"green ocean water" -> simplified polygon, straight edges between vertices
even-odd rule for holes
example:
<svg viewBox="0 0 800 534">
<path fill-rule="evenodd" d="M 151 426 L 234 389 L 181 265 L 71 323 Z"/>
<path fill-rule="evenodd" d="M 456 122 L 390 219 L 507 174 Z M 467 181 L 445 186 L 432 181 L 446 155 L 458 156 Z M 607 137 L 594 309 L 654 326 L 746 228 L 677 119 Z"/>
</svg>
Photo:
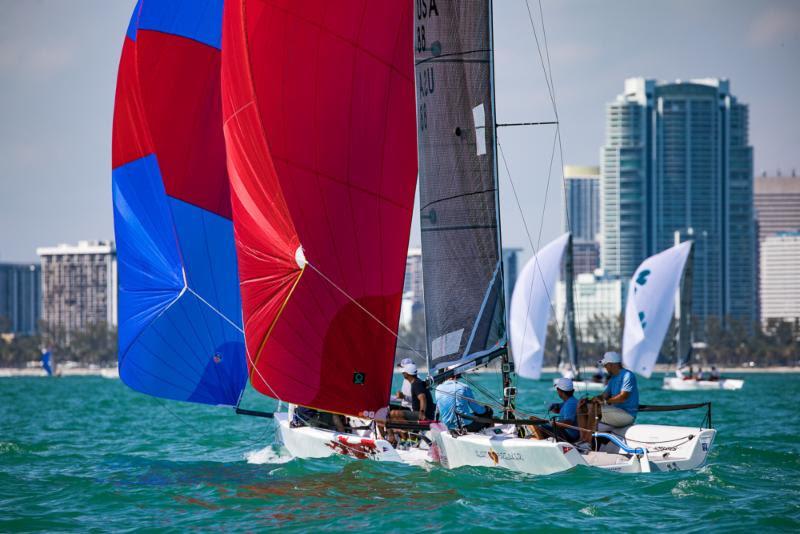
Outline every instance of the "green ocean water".
<svg viewBox="0 0 800 534">
<path fill-rule="evenodd" d="M 800 418 L 797 413 L 800 375 L 747 375 L 744 389 L 738 392 L 661 392 L 659 379 L 640 381 L 641 401 L 648 404 L 713 401 L 714 425 L 719 431 L 708 465 L 694 472 L 641 475 L 622 475 L 581 468 L 551 476 L 536 477 L 495 469 L 465 468 L 449 471 L 439 467 L 420 468 L 347 459 L 295 460 L 274 444 L 274 422 L 235 415 L 226 409 L 162 401 L 136 393 L 117 380 L 89 377 L 0 379 L 0 531 L 116 531 L 150 529 L 176 531 L 352 530 L 465 532 L 489 530 L 504 531 L 537 529 L 727 531 L 800 531 Z M 548 382 L 522 381 L 519 405 L 541 415 L 544 406 L 556 400 Z M 639 421 L 699 425 L 704 414 L 696 411 L 665 414 L 642 414 Z M 275 408 L 274 402 L 248 390 L 243 406 L 259 409 Z M 498 377 L 486 374 L 476 378 L 486 386 L 495 387 Z"/>
</svg>

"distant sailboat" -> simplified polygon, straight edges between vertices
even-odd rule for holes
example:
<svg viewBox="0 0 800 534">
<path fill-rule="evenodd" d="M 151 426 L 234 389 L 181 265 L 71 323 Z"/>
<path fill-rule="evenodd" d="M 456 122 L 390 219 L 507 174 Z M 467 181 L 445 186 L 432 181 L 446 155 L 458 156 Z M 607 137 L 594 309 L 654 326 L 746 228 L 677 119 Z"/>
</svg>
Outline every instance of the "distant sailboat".
<svg viewBox="0 0 800 534">
<path fill-rule="evenodd" d="M 43 350 L 41 357 L 41 362 L 42 368 L 48 376 L 53 376 L 54 374 L 52 355 L 50 350 Z"/>
<path fill-rule="evenodd" d="M 635 271 L 629 283 L 625 315 L 625 325 L 623 335 L 622 356 L 625 367 L 647 378 L 651 376 L 674 312 L 675 296 L 678 290 L 684 268 L 692 247 L 692 241 L 686 241 L 646 259 Z"/>
<path fill-rule="evenodd" d="M 694 248 L 687 258 L 682 280 L 680 284 L 679 297 L 678 333 L 676 347 L 676 363 L 675 376 L 666 375 L 663 380 L 663 389 L 680 391 L 715 390 L 737 390 L 742 388 L 745 380 L 737 379 L 728 379 L 717 377 L 704 378 L 691 375 L 691 367 L 692 353 L 695 345 L 692 340 L 692 297 L 694 254 Z"/>
</svg>

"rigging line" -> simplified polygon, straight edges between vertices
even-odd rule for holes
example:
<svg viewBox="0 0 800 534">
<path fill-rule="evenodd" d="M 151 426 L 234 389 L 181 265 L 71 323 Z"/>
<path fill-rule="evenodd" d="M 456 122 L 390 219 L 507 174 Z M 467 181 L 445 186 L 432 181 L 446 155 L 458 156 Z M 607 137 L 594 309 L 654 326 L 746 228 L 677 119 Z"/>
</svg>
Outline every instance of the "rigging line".
<svg viewBox="0 0 800 534">
<path fill-rule="evenodd" d="M 393 330 L 355 299 L 346 291 L 329 278 L 313 264 L 306 260 L 306 264 L 310 266 L 314 271 L 352 302 L 372 319 L 380 325 L 394 337 L 395 337 L 398 342 L 402 344 L 404 348 L 413 352 L 425 361 L 427 361 L 426 357 L 424 356 L 415 349 L 404 342 L 399 336 L 397 332 Z"/>
<path fill-rule="evenodd" d="M 527 222 L 518 196 L 502 146 L 498 138 L 496 139 L 498 150 L 501 156 L 514 197 L 522 218 L 524 227 L 530 244 L 533 250 L 535 265 L 538 269 L 540 278 L 545 291 L 552 314 L 556 317 L 556 310 L 548 287 L 544 280 L 544 277 L 538 257 L 538 253 L 541 243 L 543 224 L 546 208 L 546 201 L 549 191 L 552 173 L 552 166 L 555 155 L 556 138 L 554 137 L 544 197 L 545 201 L 543 205 L 541 213 L 539 231 L 537 239 L 537 245 L 534 246 Z M 527 334 L 529 305 L 526 311 L 525 329 L 523 332 L 523 340 Z M 559 327 L 560 335 L 564 335 L 565 323 Z M 533 292 L 534 287 L 532 283 L 529 299 Z"/>
<path fill-rule="evenodd" d="M 207 301 L 190 287 L 187 287 L 187 290 L 199 300 L 228 323 L 235 329 L 240 333 L 244 334 L 243 328 L 236 324 L 214 306 Z"/>
<path fill-rule="evenodd" d="M 158 397 L 153 397 L 156 398 L 169 413 L 183 424 L 189 428 L 194 432 L 203 435 L 207 435 L 207 433 L 190 423 L 174 412 L 169 408 L 168 403 L 164 400 Z"/>
<path fill-rule="evenodd" d="M 557 121 L 542 121 L 538 122 L 528 122 L 506 123 L 496 123 L 495 126 L 496 128 L 503 127 L 529 126 L 546 125 L 557 125 L 560 123 Z M 485 128 L 484 126 L 480 128 Z"/>
<path fill-rule="evenodd" d="M 550 98 L 557 124 L 556 133 L 558 142 L 562 184 L 565 209 L 565 220 L 568 232 L 572 233 L 572 226 L 569 212 L 566 208 L 567 202 L 566 186 L 564 176 L 564 153 L 560 130 L 560 121 L 555 94 L 554 80 L 552 74 L 552 65 L 550 60 L 549 49 L 544 21 L 543 10 L 541 4 L 541 0 L 538 0 L 539 14 L 542 27 L 542 33 L 546 59 L 547 59 L 547 67 L 542 56 L 542 52 L 535 25 L 529 4 L 529 0 L 525 0 L 526 7 L 533 35 L 536 43 L 542 69 L 549 92 Z M 575 300 L 576 289 L 573 283 L 572 291 L 573 293 L 573 303 Z M 578 373 L 581 373 L 580 362 L 578 362 Z"/>
</svg>

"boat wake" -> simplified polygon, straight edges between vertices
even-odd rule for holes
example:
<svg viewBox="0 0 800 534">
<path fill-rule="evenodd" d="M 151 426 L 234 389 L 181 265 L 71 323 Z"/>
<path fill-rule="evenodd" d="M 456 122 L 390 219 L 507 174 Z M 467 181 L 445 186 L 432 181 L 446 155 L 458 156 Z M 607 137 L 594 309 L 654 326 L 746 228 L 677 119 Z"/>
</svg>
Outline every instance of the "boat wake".
<svg viewBox="0 0 800 534">
<path fill-rule="evenodd" d="M 292 460 L 293 456 L 284 449 L 271 445 L 270 445 L 262 449 L 248 452 L 243 455 L 248 464 L 283 464 Z"/>
</svg>

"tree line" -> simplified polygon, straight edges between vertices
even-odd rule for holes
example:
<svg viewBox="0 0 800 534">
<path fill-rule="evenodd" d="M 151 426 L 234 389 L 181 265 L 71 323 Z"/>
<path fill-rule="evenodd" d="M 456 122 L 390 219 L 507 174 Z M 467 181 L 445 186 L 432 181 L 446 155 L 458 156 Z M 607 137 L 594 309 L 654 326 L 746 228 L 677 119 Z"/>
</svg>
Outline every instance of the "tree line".
<svg viewBox="0 0 800 534">
<path fill-rule="evenodd" d="M 0 367 L 23 367 L 30 361 L 40 360 L 42 349 L 50 350 L 57 362 L 74 361 L 86 365 L 94 364 L 105 366 L 117 364 L 117 328 L 102 322 L 88 325 L 82 330 L 67 332 L 63 327 L 53 327 L 44 322 L 40 322 L 38 333 L 31 335 L 18 334 L 11 336 L 6 335 L 0 338 Z M 0 332 L 9 330 L 7 317 L 0 317 Z"/>
<path fill-rule="evenodd" d="M 753 361 L 758 366 L 800 366 L 800 321 L 770 320 L 765 324 L 759 322 L 749 325 L 734 318 L 709 317 L 704 325 L 695 317 L 693 337 L 695 341 L 704 341 L 705 346 L 697 343 L 692 356 L 695 365 L 739 366 Z M 585 328 L 577 330 L 578 348 L 581 366 L 585 369 L 591 369 L 607 350 L 621 352 L 624 317 L 620 316 L 596 316 L 590 319 Z M 422 364 L 426 346 L 424 311 L 420 310 L 413 314 L 409 325 L 400 327 L 397 349 L 397 359 L 410 356 Z M 556 365 L 559 360 L 558 353 L 566 354 L 562 329 L 552 320 L 549 325 L 544 356 L 544 366 Z M 667 364 L 676 362 L 677 324 L 673 319 L 664 341 L 658 363 Z"/>
</svg>

